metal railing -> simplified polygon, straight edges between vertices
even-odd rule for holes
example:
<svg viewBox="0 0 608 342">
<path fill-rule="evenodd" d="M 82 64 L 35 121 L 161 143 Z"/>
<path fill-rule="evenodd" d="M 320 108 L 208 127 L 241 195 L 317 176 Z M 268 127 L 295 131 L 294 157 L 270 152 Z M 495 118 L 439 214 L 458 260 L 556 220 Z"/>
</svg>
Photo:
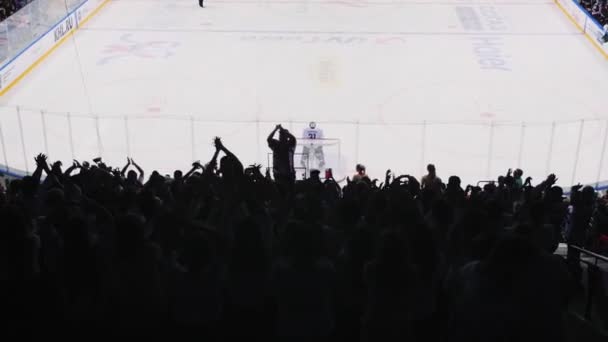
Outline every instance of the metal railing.
<svg viewBox="0 0 608 342">
<path fill-rule="evenodd" d="M 569 243 L 568 248 L 572 248 L 586 255 L 595 259 L 595 261 L 593 264 L 597 266 L 599 260 L 607 263 L 608 265 L 608 256 L 601 255 L 587 250 L 582 248 L 575 245 L 570 244 Z"/>
<path fill-rule="evenodd" d="M 585 302 L 584 314 L 585 320 L 592 321 L 593 306 L 596 301 L 597 296 L 602 295 L 602 287 L 608 286 L 608 284 L 603 284 L 603 280 L 602 273 L 608 272 L 608 257 L 601 255 L 572 244 L 568 244 L 568 249 L 572 249 L 580 253 L 577 261 L 586 265 L 587 267 L 587 290 Z M 594 261 L 584 260 L 591 257 Z M 572 253 L 568 253 L 568 257 L 572 257 Z M 605 264 L 603 265 L 598 265 L 598 262 Z M 582 255 L 588 257 L 583 259 Z M 602 268 L 599 266 L 605 266 Z"/>
<path fill-rule="evenodd" d="M 462 121 L 435 121 L 379 122 L 316 120 L 326 135 L 341 142 L 335 150 L 342 165 L 328 165 L 339 176 L 352 173 L 357 162 L 365 164 L 370 175 L 383 175 L 388 168 L 397 174 L 425 175 L 426 163 L 435 163 L 440 176 L 447 179 L 451 175 L 458 175 L 466 185 L 481 179 L 489 180 L 511 168 L 520 168 L 537 183 L 551 173 L 559 175 L 558 184 L 564 186 L 579 183 L 600 185 L 600 181 L 608 178 L 608 170 L 605 166 L 606 149 L 608 138 L 608 119 L 585 119 L 569 121 L 540 122 Z M 257 116 L 253 113 L 243 113 L 242 120 L 224 120 L 225 115 L 195 114 L 186 115 L 150 113 L 122 115 L 57 112 L 31 108 L 6 106 L 0 108 L 0 164 L 31 173 L 34 166 L 33 157 L 40 152 L 46 153 L 51 160 L 61 160 L 66 164 L 73 159 L 86 160 L 99 156 L 112 165 L 124 164 L 126 156 L 134 157 L 141 166 L 164 173 L 172 172 L 174 168 L 185 167 L 195 160 L 205 160 L 213 154 L 213 137 L 220 136 L 231 150 L 246 164 L 264 163 L 268 151 L 266 137 L 278 122 L 297 135 L 308 126 L 308 119 L 290 119 L 291 115 L 266 114 Z"/>
</svg>

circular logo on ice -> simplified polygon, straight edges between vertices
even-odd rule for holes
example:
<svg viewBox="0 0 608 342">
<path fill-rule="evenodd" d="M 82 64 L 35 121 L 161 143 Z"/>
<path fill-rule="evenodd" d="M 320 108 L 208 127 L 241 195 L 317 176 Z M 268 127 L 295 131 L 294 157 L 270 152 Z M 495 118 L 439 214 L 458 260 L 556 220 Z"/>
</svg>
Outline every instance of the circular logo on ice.
<svg viewBox="0 0 608 342">
<path fill-rule="evenodd" d="M 129 34 L 121 35 L 119 43 L 107 45 L 102 52 L 103 57 L 97 61 L 97 65 L 105 65 L 118 59 L 131 58 L 154 59 L 166 59 L 174 55 L 176 49 L 179 45 L 179 43 L 174 41 L 161 41 L 157 40 L 137 41 L 130 32 Z"/>
</svg>

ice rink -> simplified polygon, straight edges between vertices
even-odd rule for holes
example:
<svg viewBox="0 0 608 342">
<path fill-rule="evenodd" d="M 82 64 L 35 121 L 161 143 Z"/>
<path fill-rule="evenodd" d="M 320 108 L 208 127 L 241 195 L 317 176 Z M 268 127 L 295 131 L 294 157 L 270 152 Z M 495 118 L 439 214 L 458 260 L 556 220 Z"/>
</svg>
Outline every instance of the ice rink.
<svg viewBox="0 0 608 342">
<path fill-rule="evenodd" d="M 339 145 L 327 146 L 328 162 L 339 174 L 351 174 L 357 161 L 366 164 L 371 175 L 381 179 L 386 168 L 421 176 L 426 162 L 436 163 L 440 177 L 458 174 L 467 184 L 495 176 L 511 167 L 521 167 L 538 182 L 549 170 L 558 174 L 562 185 L 608 179 L 608 168 L 603 161 L 608 112 L 608 66 L 605 59 L 551 0 L 504 1 L 428 0 L 308 0 L 206 0 L 206 9 L 199 8 L 196 0 L 113 0 L 1 99 L 0 117 L 10 166 L 32 171 L 34 154 L 46 151 L 52 160 L 91 159 L 99 154 L 110 163 L 123 166 L 129 154 L 145 168 L 168 172 L 177 166 L 187 169 L 192 160 L 208 161 L 212 154 L 212 137 L 217 136 L 247 164 L 258 162 L 266 165 L 268 149 L 264 140 L 276 123 L 281 123 L 299 136 L 309 121 L 318 121 L 327 138 L 339 139 Z M 23 138 L 18 127 L 18 114 L 22 118 Z"/>
</svg>

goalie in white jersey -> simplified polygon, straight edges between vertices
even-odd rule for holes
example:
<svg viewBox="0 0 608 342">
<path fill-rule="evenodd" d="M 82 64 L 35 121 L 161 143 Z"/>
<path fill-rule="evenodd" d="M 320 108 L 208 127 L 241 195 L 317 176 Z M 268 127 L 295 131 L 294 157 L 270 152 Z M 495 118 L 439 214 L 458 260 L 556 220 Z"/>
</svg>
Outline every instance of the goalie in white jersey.
<svg viewBox="0 0 608 342">
<path fill-rule="evenodd" d="M 310 122 L 308 128 L 304 129 L 303 134 L 303 148 L 301 161 L 301 165 L 309 171 L 314 168 L 314 165 L 318 166 L 318 169 L 323 169 L 325 165 L 324 155 L 322 142 L 323 136 L 323 131 L 317 127 L 316 122 Z M 317 164 L 313 164 L 316 160 Z"/>
</svg>

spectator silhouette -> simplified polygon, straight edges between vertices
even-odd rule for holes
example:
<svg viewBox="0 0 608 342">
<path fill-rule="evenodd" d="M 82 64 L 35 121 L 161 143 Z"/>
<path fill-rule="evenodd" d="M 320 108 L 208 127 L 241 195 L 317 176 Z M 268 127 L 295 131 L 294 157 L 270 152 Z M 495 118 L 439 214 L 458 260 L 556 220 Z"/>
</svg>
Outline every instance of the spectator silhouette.
<svg viewBox="0 0 608 342">
<path fill-rule="evenodd" d="M 426 340 L 485 341 L 562 340 L 564 329 L 560 318 L 568 309 L 573 279 L 581 280 L 578 256 L 572 249 L 568 251 L 569 264 L 553 254 L 564 231 L 567 242 L 599 248 L 608 223 L 605 202 L 597 202 L 593 187 L 574 187 L 568 204 L 554 174 L 534 186 L 530 177 L 521 182 L 522 171 L 508 172 L 483 187 L 463 186 L 459 177 L 451 175 L 445 188 L 432 165 L 421 181 L 409 175 L 397 175 L 388 170 L 381 181 L 367 175 L 340 183 L 331 177 L 322 180 L 314 169 L 309 179 L 296 182 L 293 161 L 295 138 L 278 125 L 267 140 L 274 154 L 273 178 L 256 164 L 244 168 L 235 151 L 230 151 L 219 137 L 213 140 L 214 151 L 207 163 L 193 162 L 188 171 L 174 170 L 172 178 L 151 170 L 146 180 L 143 169 L 128 158 L 126 168 L 116 169 L 97 157 L 90 163 L 74 160 L 66 170 L 43 154 L 35 156 L 35 172 L 0 189 L 0 286 L 3 312 L 12 326 L 51 327 L 60 330 L 83 328 L 150 336 L 169 328 L 175 337 L 190 332 L 200 339 L 227 340 L 250 338 L 281 341 Z"/>
<path fill-rule="evenodd" d="M 275 181 L 280 184 L 284 184 L 288 186 L 295 182 L 294 155 L 296 144 L 296 139 L 288 130 L 284 129 L 281 125 L 277 125 L 267 138 L 268 145 L 273 153 L 273 174 Z M 273 138 L 278 131 L 279 139 Z"/>
</svg>

